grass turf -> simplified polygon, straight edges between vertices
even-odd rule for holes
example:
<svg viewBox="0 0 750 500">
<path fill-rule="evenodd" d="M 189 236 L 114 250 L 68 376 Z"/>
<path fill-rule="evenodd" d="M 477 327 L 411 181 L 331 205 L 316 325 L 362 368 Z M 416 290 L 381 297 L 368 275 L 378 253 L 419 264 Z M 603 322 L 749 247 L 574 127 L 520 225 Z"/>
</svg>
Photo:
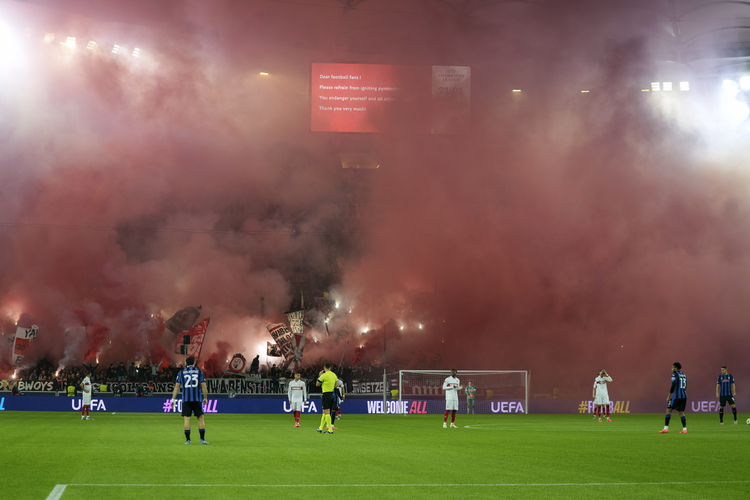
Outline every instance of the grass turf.
<svg viewBox="0 0 750 500">
<path fill-rule="evenodd" d="M 95 413 L 92 421 L 81 421 L 78 413 L 0 412 L 2 450 L 7 464 L 0 483 L 3 498 L 46 499 L 57 485 L 66 485 L 59 499 L 88 498 L 253 498 L 432 498 L 443 496 L 474 498 L 575 498 L 605 495 L 616 498 L 661 498 L 678 495 L 684 498 L 738 497 L 750 489 L 748 442 L 750 427 L 743 422 L 733 426 L 730 414 L 721 428 L 716 415 L 688 415 L 688 435 L 680 435 L 680 418 L 673 418 L 669 435 L 659 435 L 664 415 L 618 415 L 613 423 L 598 423 L 587 415 L 457 415 L 458 429 L 442 429 L 442 415 L 344 415 L 333 436 L 316 433 L 320 416 L 302 415 L 302 428 L 294 428 L 291 415 L 207 414 L 207 445 L 198 445 L 197 421 L 193 418 L 192 446 L 184 445 L 181 416 L 173 414 Z"/>
</svg>

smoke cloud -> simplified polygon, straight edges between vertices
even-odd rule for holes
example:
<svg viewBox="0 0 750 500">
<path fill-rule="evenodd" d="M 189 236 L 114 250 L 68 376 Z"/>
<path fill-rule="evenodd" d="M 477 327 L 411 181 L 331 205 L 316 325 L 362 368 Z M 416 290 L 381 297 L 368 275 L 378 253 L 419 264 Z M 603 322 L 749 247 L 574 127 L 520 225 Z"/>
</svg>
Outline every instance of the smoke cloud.
<svg viewBox="0 0 750 500">
<path fill-rule="evenodd" d="M 171 357 L 175 336 L 163 323 L 184 306 L 202 305 L 202 317 L 212 317 L 202 359 L 221 370 L 234 352 L 264 357 L 268 323 L 283 321 L 283 312 L 303 301 L 308 308 L 305 359 L 426 369 L 531 369 L 534 393 L 586 397 L 601 367 L 614 376 L 613 397 L 664 397 L 672 363 L 680 360 L 697 393 L 711 395 L 720 364 L 742 377 L 741 353 L 747 349 L 750 238 L 746 141 L 720 142 L 699 123 L 682 121 L 641 91 L 654 77 L 663 54 L 663 21 L 648 2 L 450 2 L 367 0 L 348 10 L 339 2 L 201 2 L 7 1 L 0 2 L 0 14 L 17 26 L 29 26 L 22 63 L 0 78 L 0 317 L 5 337 L 22 315 L 41 329 L 26 359 L 30 362 L 45 356 L 60 364 L 80 363 L 94 353 L 103 363 Z M 461 135 L 310 133 L 310 70 L 311 62 L 470 66 L 472 70 L 472 129 Z M 382 166 L 376 170 L 341 169 L 341 153 L 372 157 Z M 109 53 L 112 43 L 144 50 L 141 59 Z M 370 217 L 346 217 L 342 204 L 368 205 Z M 0 368 L 8 373 L 11 343 L 2 342 Z M 302 285 L 292 277 L 302 272 L 315 282 Z M 75 51 L 58 42 L 77 35 Z M 98 40 L 99 50 L 85 50 L 87 40 Z M 55 43 L 40 42 L 53 31 Z"/>
</svg>

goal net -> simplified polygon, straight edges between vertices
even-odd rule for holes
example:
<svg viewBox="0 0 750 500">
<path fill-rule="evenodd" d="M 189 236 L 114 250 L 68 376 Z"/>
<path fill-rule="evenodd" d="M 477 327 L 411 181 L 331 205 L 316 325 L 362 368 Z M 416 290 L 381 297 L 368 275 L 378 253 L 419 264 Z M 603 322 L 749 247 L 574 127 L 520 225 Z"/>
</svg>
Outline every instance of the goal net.
<svg viewBox="0 0 750 500">
<path fill-rule="evenodd" d="M 459 392 L 459 413 L 466 413 L 468 407 L 466 389 L 470 380 L 476 388 L 474 400 L 474 412 L 483 414 L 500 413 L 528 413 L 528 405 L 530 374 L 527 370 L 494 370 L 486 371 L 458 370 L 457 374 L 462 388 Z M 398 405 L 393 405 L 396 413 L 443 413 L 445 409 L 445 394 L 442 388 L 443 383 L 450 374 L 449 370 L 401 370 L 399 374 L 398 389 Z"/>
</svg>

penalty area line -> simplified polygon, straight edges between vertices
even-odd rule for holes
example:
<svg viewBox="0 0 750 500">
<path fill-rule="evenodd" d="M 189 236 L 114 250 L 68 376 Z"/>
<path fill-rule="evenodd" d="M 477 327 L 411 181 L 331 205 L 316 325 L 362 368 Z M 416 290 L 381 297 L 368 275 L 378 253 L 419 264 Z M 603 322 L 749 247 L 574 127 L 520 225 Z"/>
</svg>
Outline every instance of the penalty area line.
<svg viewBox="0 0 750 500">
<path fill-rule="evenodd" d="M 47 498 L 47 500 L 59 500 L 62 495 L 66 489 L 67 485 L 63 485 L 59 484 L 54 487 L 52 491 Z"/>
<path fill-rule="evenodd" d="M 153 484 L 149 483 L 139 484 L 108 484 L 86 483 L 72 483 L 65 485 L 56 485 L 47 500 L 58 500 L 68 486 L 79 487 L 113 487 L 117 488 L 138 487 L 160 487 L 209 488 L 328 488 L 334 486 L 356 488 L 386 488 L 413 487 L 559 487 L 604 486 L 608 487 L 615 486 L 636 486 L 695 485 L 726 484 L 750 484 L 750 480 L 718 481 L 676 481 L 632 482 L 599 482 L 577 483 L 391 483 L 369 484 L 224 484 Z"/>
</svg>

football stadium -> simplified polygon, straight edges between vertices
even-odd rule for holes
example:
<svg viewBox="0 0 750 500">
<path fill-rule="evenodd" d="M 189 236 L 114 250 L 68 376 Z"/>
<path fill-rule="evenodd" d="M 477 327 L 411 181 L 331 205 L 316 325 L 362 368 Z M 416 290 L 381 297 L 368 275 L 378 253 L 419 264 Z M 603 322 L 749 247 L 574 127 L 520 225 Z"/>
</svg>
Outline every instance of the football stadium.
<svg viewBox="0 0 750 500">
<path fill-rule="evenodd" d="M 750 421 L 746 399 L 750 280 L 750 129 L 750 0 L 0 0 L 0 419 L 6 471 L 0 475 L 0 498 L 66 500 L 78 498 L 498 498 L 716 498 L 748 496 Z"/>
</svg>

